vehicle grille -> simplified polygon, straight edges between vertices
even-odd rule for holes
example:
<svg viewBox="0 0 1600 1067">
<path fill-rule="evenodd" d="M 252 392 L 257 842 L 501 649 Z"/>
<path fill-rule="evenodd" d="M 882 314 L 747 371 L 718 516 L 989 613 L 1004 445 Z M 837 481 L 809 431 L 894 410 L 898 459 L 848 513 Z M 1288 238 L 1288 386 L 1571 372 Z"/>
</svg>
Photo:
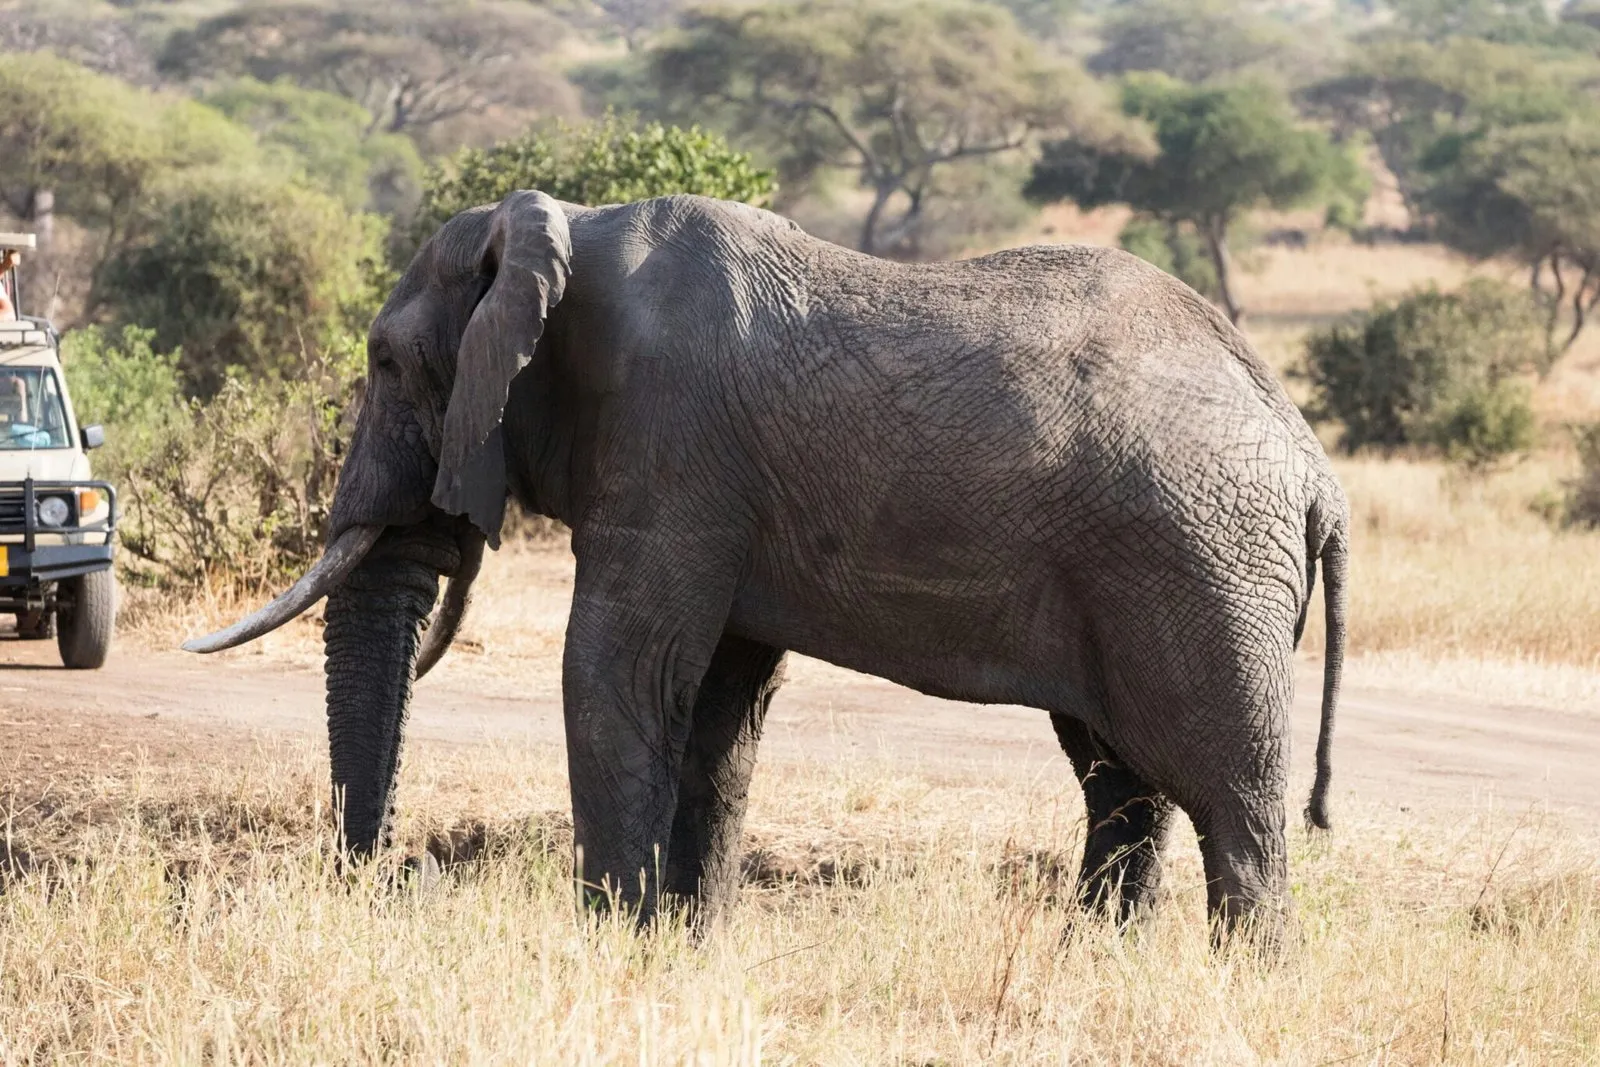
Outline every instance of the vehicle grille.
<svg viewBox="0 0 1600 1067">
<path fill-rule="evenodd" d="M 13 492 L 0 492 L 0 526 L 17 527 L 24 525 L 24 494 L 18 490 Z"/>
</svg>

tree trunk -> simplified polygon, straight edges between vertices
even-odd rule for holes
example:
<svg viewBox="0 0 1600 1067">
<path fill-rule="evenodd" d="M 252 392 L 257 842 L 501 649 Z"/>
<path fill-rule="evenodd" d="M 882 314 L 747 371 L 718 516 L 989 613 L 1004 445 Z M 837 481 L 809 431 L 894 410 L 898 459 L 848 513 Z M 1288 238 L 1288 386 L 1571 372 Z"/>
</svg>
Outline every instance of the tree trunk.
<svg viewBox="0 0 1600 1067">
<path fill-rule="evenodd" d="M 1219 292 L 1223 307 L 1231 321 L 1237 326 L 1243 322 L 1245 310 L 1239 303 L 1235 292 L 1231 257 L 1227 244 L 1226 234 L 1227 224 L 1225 220 L 1217 219 L 1207 221 L 1201 228 L 1217 277 Z"/>
<path fill-rule="evenodd" d="M 877 255 L 877 232 L 885 207 L 896 190 L 893 186 L 888 187 L 878 186 L 873 203 L 863 223 L 858 242 L 858 250 L 868 255 Z"/>
</svg>

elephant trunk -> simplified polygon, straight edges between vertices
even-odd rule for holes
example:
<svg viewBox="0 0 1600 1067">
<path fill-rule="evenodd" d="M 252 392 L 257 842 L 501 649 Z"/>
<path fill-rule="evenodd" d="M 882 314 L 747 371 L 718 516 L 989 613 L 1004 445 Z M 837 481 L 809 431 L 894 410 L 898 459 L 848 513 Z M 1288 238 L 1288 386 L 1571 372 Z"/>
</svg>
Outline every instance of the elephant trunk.
<svg viewBox="0 0 1600 1067">
<path fill-rule="evenodd" d="M 343 584 L 328 597 L 325 634 L 327 711 L 334 803 L 342 812 L 343 847 L 352 855 L 361 858 L 390 843 L 392 798 L 422 627 L 438 594 L 438 568 L 421 560 L 385 555 L 370 558 L 352 571 Z"/>
</svg>

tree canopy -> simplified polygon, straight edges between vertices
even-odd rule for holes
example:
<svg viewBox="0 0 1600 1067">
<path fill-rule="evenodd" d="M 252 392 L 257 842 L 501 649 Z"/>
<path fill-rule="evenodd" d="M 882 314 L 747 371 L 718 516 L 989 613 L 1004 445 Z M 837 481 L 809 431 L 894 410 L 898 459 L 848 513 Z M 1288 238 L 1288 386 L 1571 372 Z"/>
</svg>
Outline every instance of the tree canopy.
<svg viewBox="0 0 1600 1067">
<path fill-rule="evenodd" d="M 170 37 L 161 57 L 161 71 L 172 76 L 201 79 L 244 75 L 269 83 L 285 77 L 299 85 L 336 93 L 359 103 L 369 116 L 368 131 L 425 135 L 442 124 L 481 119 L 488 112 L 502 112 L 516 125 L 541 111 L 569 112 L 577 107 L 570 86 L 542 60 L 563 35 L 565 25 L 537 5 L 509 0 L 392 0 L 379 4 L 335 4 L 298 0 L 270 0 L 218 14 Z"/>
<path fill-rule="evenodd" d="M 910 0 L 900 3 L 861 3 L 856 0 L 800 0 L 743 8 L 698 9 L 685 16 L 681 36 L 652 50 L 649 60 L 655 85 L 664 96 L 724 120 L 733 135 L 764 150 L 778 162 L 780 177 L 799 191 L 828 169 L 851 172 L 872 197 L 858 228 L 857 248 L 870 253 L 915 255 L 929 199 L 937 196 L 940 169 L 956 162 L 1016 152 L 1040 129 L 1079 129 L 1086 135 L 1107 125 L 1095 88 L 1078 68 L 1042 58 L 1004 9 L 960 0 Z"/>
<path fill-rule="evenodd" d="M 1232 0 L 1134 0 L 1114 10 L 1102 29 L 1103 46 L 1087 62 L 1094 73 L 1118 75 L 1137 72 L 1161 72 L 1186 82 L 1205 82 L 1249 72 L 1293 75 L 1300 79 L 1316 58 L 1305 37 L 1280 20 L 1246 10 Z"/>
<path fill-rule="evenodd" d="M 1107 148 L 1072 138 L 1047 143 L 1029 181 L 1026 193 L 1039 200 L 1071 199 L 1085 210 L 1120 202 L 1157 219 L 1194 225 L 1212 256 L 1222 306 L 1236 323 L 1245 314 L 1234 289 L 1228 243 L 1229 231 L 1246 211 L 1260 207 L 1284 208 L 1354 196 L 1365 191 L 1361 169 L 1349 152 L 1298 120 L 1283 94 L 1256 82 L 1197 88 L 1162 75 L 1133 75 L 1124 81 L 1122 105 L 1126 113 L 1151 125 L 1157 147 L 1155 154 Z"/>
<path fill-rule="evenodd" d="M 333 196 L 300 184 L 271 177 L 243 176 L 201 184 L 169 196 L 158 211 L 159 224 L 147 239 L 123 250 L 106 266 L 105 298 L 121 322 L 149 327 L 157 350 L 182 349 L 182 368 L 193 389 L 212 393 L 235 367 L 263 377 L 290 374 L 308 358 L 348 330 L 362 330 L 377 306 L 368 285 L 370 267 L 381 262 L 383 229 L 373 217 L 352 213 Z"/>
<path fill-rule="evenodd" d="M 1425 162 L 1433 179 L 1421 197 L 1421 206 L 1436 223 L 1440 236 L 1458 248 L 1479 257 L 1511 256 L 1531 266 L 1531 290 L 1545 306 L 1545 347 L 1539 370 L 1546 372 L 1576 343 L 1600 297 L 1600 115 L 1592 113 L 1552 121 L 1510 125 L 1439 140 Z M 1570 313 L 1570 321 L 1563 329 L 1562 313 Z"/>
<path fill-rule="evenodd" d="M 274 152 L 285 170 L 302 172 L 312 183 L 337 197 L 353 210 L 371 210 L 384 214 L 403 214 L 416 205 L 423 165 L 414 143 L 401 135 L 367 132 L 369 116 L 357 102 L 335 94 L 303 88 L 285 79 L 267 84 L 246 77 L 204 94 L 201 101 L 255 133 L 260 144 Z"/>
</svg>

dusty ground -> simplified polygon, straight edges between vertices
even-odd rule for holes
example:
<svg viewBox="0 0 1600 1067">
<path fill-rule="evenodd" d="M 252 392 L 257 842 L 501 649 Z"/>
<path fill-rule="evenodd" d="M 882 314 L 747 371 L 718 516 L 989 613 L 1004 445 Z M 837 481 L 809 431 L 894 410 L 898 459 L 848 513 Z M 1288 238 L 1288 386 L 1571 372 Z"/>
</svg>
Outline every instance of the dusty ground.
<svg viewBox="0 0 1600 1067">
<path fill-rule="evenodd" d="M 197 750 L 243 757 L 258 740 L 287 736 L 318 738 L 322 730 L 322 680 L 310 627 L 276 655 L 232 655 L 207 659 L 124 641 L 101 672 L 70 672 L 58 668 L 54 644 L 0 639 L 0 770 L 14 789 L 28 780 L 94 772 L 102 760 L 185 758 Z M 1583 704 L 1566 710 L 1484 698 L 1450 698 L 1347 683 L 1341 703 L 1335 756 L 1337 795 L 1393 809 L 1425 807 L 1440 813 L 1478 808 L 1487 800 L 1518 807 L 1537 802 L 1585 816 L 1600 814 L 1600 717 Z M 791 664 L 789 682 L 775 702 L 763 756 L 787 763 L 823 763 L 847 755 L 886 759 L 912 773 L 1035 775 L 1067 773 L 1045 716 L 1033 709 L 965 705 L 926 697 L 883 681 L 803 659 Z M 562 731 L 555 667 L 570 578 L 560 553 L 531 559 L 539 575 L 516 594 L 517 642 L 500 642 L 484 623 L 436 676 L 419 683 L 408 736 L 455 746 L 560 743 Z M 1294 720 L 1296 790 L 1308 779 L 1321 684 L 1320 663 L 1308 659 L 1301 666 Z"/>
</svg>

